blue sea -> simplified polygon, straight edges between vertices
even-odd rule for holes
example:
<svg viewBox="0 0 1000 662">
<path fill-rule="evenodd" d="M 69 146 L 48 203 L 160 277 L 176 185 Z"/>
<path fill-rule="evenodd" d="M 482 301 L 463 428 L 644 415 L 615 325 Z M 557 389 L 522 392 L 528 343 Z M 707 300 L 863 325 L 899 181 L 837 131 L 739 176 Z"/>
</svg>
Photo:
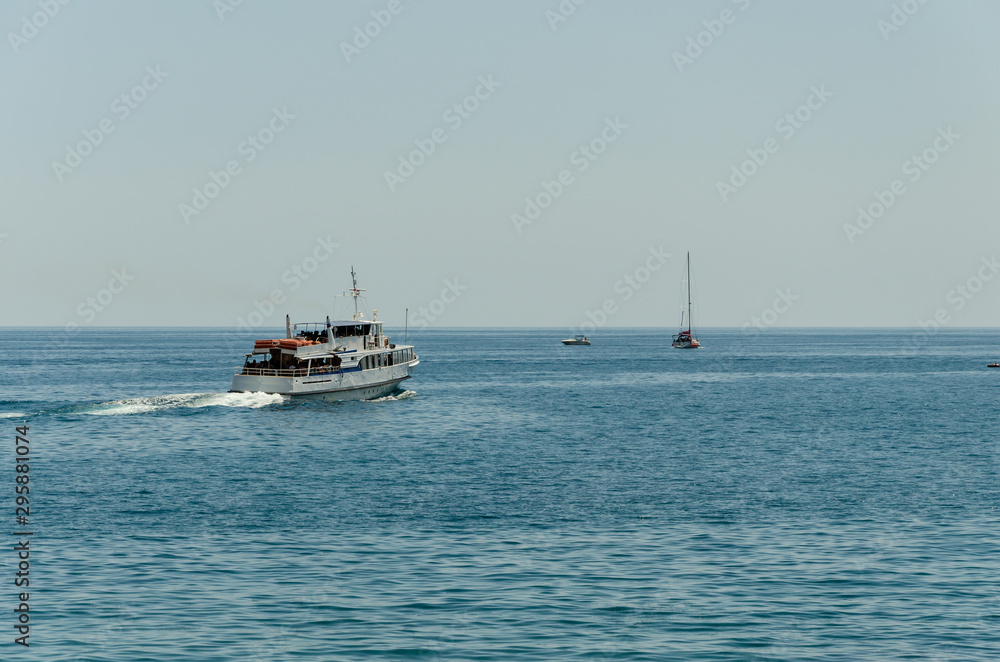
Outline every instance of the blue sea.
<svg viewBox="0 0 1000 662">
<path fill-rule="evenodd" d="M 52 661 L 525 660 L 1000 660 L 1000 372 L 985 365 L 1000 358 L 1000 331 L 941 330 L 915 344 L 912 332 L 881 330 L 773 330 L 753 336 L 736 330 L 703 330 L 698 351 L 672 350 L 665 330 L 599 330 L 590 347 L 562 347 L 565 330 L 427 330 L 408 334 L 422 361 L 403 391 L 377 401 L 329 404 L 289 401 L 273 395 L 226 393 L 245 346 L 226 329 L 85 329 L 70 336 L 60 329 L 0 329 L 4 347 L 0 401 L 2 534 L 0 557 L 0 659 Z M 15 646 L 14 427 L 30 425 L 31 647 Z"/>
</svg>

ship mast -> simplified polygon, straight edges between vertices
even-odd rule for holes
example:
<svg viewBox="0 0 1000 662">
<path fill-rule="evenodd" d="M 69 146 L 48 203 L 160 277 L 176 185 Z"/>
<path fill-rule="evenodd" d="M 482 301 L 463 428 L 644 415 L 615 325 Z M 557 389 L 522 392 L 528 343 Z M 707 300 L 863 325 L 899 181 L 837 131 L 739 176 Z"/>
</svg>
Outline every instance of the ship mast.
<svg viewBox="0 0 1000 662">
<path fill-rule="evenodd" d="M 359 313 L 358 306 L 358 300 L 362 292 L 367 290 L 357 288 L 356 275 L 352 264 L 351 273 L 353 286 L 351 290 L 351 295 L 354 299 L 355 312 L 353 318 L 354 322 L 363 318 L 363 315 Z"/>
</svg>

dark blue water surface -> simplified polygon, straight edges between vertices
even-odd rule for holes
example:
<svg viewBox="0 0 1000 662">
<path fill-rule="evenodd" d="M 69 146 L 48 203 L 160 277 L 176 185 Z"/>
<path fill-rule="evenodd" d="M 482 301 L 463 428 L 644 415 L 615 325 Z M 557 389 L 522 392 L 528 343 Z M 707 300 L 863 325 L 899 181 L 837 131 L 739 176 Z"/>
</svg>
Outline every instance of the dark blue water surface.
<svg viewBox="0 0 1000 662">
<path fill-rule="evenodd" d="M 754 337 L 735 331 L 704 331 L 700 351 L 672 350 L 667 332 L 607 330 L 594 334 L 591 347 L 564 347 L 553 330 L 424 331 L 410 336 L 422 360 L 406 391 L 380 401 L 327 404 L 225 392 L 245 345 L 214 329 L 86 329 L 70 336 L 57 329 L 4 329 L 0 409 L 3 449 L 0 488 L 4 507 L 0 624 L 2 659 L 145 661 L 188 660 L 1000 660 L 1000 482 L 1000 372 L 985 365 L 1000 358 L 1000 332 L 943 330 L 914 346 L 909 331 L 773 331 Z M 14 426 L 27 420 L 31 438 L 31 649 L 14 645 Z"/>
</svg>

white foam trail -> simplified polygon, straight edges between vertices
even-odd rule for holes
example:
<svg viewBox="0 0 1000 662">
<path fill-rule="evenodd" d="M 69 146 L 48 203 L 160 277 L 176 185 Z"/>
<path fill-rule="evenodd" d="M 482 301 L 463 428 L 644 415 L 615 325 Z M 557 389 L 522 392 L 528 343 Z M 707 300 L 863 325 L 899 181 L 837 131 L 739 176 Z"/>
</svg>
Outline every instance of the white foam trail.
<svg viewBox="0 0 1000 662">
<path fill-rule="evenodd" d="M 257 408 L 280 403 L 286 398 L 279 394 L 259 392 L 247 392 L 245 393 L 226 393 L 204 394 L 205 399 L 189 406 L 197 407 L 216 406 Z"/>
<path fill-rule="evenodd" d="M 196 408 L 216 406 L 258 408 L 282 402 L 285 398 L 278 394 L 252 392 L 250 393 L 201 393 L 177 394 L 112 401 L 96 405 L 94 410 L 85 412 L 92 415 L 124 415 L 149 412 L 175 408 Z"/>
<path fill-rule="evenodd" d="M 13 412 L 9 413 L 0 413 L 0 419 L 13 418 L 24 418 L 28 416 L 27 414 L 19 412 Z"/>
<path fill-rule="evenodd" d="M 393 401 L 411 398 L 417 395 L 414 391 L 406 390 L 401 393 L 394 395 L 390 395 L 366 401 L 367 402 L 382 402 Z"/>
</svg>

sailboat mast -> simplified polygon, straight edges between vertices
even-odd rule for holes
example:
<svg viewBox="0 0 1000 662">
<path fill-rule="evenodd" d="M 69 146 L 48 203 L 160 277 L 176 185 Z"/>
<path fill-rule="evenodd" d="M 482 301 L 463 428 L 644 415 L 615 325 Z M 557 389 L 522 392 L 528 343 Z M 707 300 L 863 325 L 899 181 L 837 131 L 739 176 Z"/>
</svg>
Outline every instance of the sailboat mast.
<svg viewBox="0 0 1000 662">
<path fill-rule="evenodd" d="M 687 256 L 687 269 L 688 303 L 688 324 L 689 328 L 688 331 L 690 332 L 692 328 L 691 307 L 691 290 L 690 267 L 690 254 L 688 251 Z"/>
</svg>

